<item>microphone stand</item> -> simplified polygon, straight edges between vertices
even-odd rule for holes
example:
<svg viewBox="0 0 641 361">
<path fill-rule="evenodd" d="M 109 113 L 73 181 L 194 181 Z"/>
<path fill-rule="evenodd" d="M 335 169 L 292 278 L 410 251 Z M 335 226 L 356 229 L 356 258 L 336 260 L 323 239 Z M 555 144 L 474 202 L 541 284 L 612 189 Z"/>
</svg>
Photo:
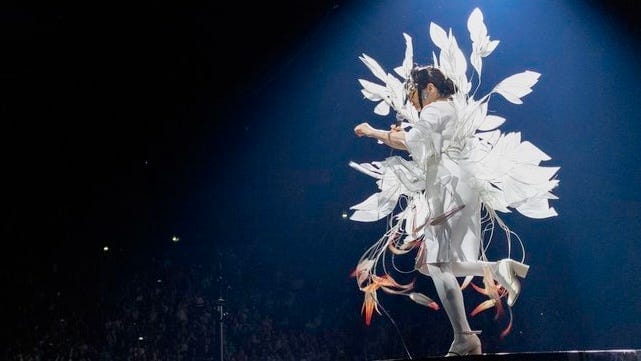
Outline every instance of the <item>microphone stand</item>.
<svg viewBox="0 0 641 361">
<path fill-rule="evenodd" d="M 219 274 L 218 278 L 219 288 L 219 296 L 216 302 L 218 315 L 219 337 L 219 361 L 223 361 L 224 353 L 224 318 L 225 317 L 224 308 L 223 288 L 222 263 L 219 262 Z"/>
</svg>

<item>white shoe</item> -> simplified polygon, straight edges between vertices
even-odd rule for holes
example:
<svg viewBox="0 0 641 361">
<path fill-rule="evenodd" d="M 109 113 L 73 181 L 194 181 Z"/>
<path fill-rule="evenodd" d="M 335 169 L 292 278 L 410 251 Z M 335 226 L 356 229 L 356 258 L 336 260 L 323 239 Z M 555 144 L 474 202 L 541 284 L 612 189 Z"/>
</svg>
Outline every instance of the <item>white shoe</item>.
<svg viewBox="0 0 641 361">
<path fill-rule="evenodd" d="M 473 330 L 469 332 L 465 332 L 455 335 L 455 339 L 445 357 L 460 356 L 475 355 L 479 355 L 482 353 L 481 342 L 479 338 Z"/>
<path fill-rule="evenodd" d="M 521 288 L 519 278 L 525 278 L 530 266 L 509 258 L 508 259 L 504 259 L 497 262 L 495 272 L 496 280 L 507 290 L 508 294 L 507 302 L 508 306 L 512 307 L 516 301 L 520 293 Z"/>
</svg>

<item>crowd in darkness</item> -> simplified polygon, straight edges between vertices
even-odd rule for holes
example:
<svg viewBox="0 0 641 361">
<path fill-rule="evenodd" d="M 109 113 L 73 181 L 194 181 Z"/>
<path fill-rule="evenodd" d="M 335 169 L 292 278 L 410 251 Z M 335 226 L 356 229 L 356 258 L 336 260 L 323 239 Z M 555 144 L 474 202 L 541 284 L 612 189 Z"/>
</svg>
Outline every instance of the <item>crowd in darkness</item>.
<svg viewBox="0 0 641 361">
<path fill-rule="evenodd" d="M 398 322 L 400 329 L 378 314 L 370 327 L 364 326 L 360 313 L 362 298 L 349 277 L 345 277 L 345 286 L 325 284 L 333 280 L 297 274 L 297 269 L 286 269 L 287 261 L 278 268 L 258 263 L 246 264 L 236 254 L 224 254 L 224 261 L 194 262 L 182 257 L 165 254 L 138 260 L 135 266 L 124 266 L 115 255 L 105 256 L 95 266 L 96 272 L 89 277 L 65 274 L 55 266 L 45 286 L 37 273 L 22 281 L 17 293 L 31 291 L 33 296 L 23 298 L 12 306 L 11 341 L 1 358 L 21 361 L 54 360 L 219 360 L 222 352 L 225 361 L 285 361 L 366 360 L 406 358 L 404 341 L 424 355 L 438 355 L 451 337 L 447 332 L 428 332 L 421 321 L 408 318 Z M 438 321 L 446 330 L 446 318 Z M 97 283 L 98 288 L 85 282 Z"/>
</svg>

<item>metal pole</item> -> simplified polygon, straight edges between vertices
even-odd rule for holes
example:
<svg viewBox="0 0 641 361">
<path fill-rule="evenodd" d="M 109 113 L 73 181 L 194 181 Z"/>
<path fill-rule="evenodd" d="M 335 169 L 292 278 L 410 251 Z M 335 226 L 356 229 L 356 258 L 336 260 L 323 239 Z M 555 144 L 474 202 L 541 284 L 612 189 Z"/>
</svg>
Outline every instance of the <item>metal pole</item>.
<svg viewBox="0 0 641 361">
<path fill-rule="evenodd" d="M 218 278 L 219 284 L 219 295 L 218 299 L 216 303 L 219 317 L 218 316 L 219 332 L 219 361 L 224 361 L 224 332 L 223 334 L 224 328 L 224 308 L 223 287 L 222 266 L 222 262 L 219 261 L 219 274 Z"/>
<path fill-rule="evenodd" d="M 224 358 L 224 341 L 223 328 L 224 312 L 223 308 L 224 302 L 223 296 L 219 297 L 217 301 L 219 316 L 219 355 L 219 359 L 220 361 L 224 361 L 223 356 Z"/>
</svg>

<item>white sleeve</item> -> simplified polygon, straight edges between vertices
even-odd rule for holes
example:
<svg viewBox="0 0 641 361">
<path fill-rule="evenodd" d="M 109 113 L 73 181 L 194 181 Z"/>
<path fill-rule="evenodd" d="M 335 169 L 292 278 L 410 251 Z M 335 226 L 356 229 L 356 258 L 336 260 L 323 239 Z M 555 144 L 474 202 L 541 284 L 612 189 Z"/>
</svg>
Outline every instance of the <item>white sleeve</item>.
<svg viewBox="0 0 641 361">
<path fill-rule="evenodd" d="M 440 152 L 442 141 L 442 133 L 445 123 L 445 118 L 439 108 L 431 104 L 425 107 L 421 112 L 419 121 L 413 125 L 411 129 L 406 132 L 405 137 L 405 145 L 412 156 L 414 160 L 421 162 L 425 160 L 424 158 L 436 152 Z"/>
</svg>

